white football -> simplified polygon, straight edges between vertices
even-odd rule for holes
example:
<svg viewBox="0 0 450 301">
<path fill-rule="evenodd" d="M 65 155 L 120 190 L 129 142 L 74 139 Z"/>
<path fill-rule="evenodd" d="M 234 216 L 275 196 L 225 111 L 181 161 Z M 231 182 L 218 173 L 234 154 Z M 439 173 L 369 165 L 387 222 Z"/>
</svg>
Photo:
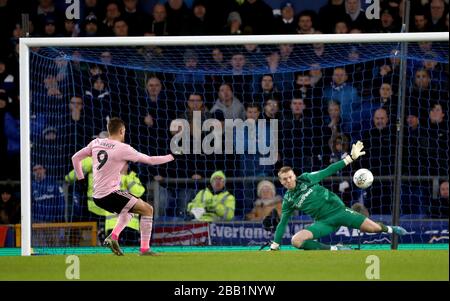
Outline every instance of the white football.
<svg viewBox="0 0 450 301">
<path fill-rule="evenodd" d="M 353 180 L 354 183 L 358 188 L 365 189 L 371 186 L 373 182 L 374 178 L 372 173 L 370 170 L 366 169 L 359 169 L 354 173 Z"/>
</svg>

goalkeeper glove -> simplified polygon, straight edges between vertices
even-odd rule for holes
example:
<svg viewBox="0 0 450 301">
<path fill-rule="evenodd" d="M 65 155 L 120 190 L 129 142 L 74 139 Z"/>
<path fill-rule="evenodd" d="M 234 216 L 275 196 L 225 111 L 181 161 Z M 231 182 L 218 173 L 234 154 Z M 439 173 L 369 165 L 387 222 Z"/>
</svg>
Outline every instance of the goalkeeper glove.
<svg viewBox="0 0 450 301">
<path fill-rule="evenodd" d="M 361 156 L 365 155 L 365 153 L 366 152 L 362 151 L 364 147 L 363 143 L 361 141 L 357 141 L 357 143 L 352 145 L 351 154 L 345 157 L 344 160 L 345 164 L 347 165 L 351 163 L 355 160 L 359 158 Z"/>
<path fill-rule="evenodd" d="M 278 243 L 274 242 L 272 242 L 268 251 L 279 251 L 280 249 L 280 245 Z"/>
</svg>

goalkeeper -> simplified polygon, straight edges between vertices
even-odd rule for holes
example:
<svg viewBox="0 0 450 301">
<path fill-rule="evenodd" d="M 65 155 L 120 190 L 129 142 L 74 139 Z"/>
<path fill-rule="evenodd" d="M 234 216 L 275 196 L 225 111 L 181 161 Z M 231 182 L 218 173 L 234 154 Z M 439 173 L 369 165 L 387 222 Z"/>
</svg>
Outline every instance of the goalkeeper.
<svg viewBox="0 0 450 301">
<path fill-rule="evenodd" d="M 314 218 L 315 222 L 311 225 L 295 234 L 292 238 L 291 242 L 294 247 L 306 250 L 344 250 L 350 248 L 338 245 L 334 246 L 326 245 L 315 240 L 338 230 L 340 226 L 345 226 L 361 230 L 363 232 L 374 233 L 385 232 L 400 235 L 407 234 L 406 230 L 398 226 L 386 226 L 381 223 L 376 223 L 363 215 L 345 206 L 341 199 L 335 194 L 324 187 L 318 184 L 323 179 L 335 173 L 363 155 L 363 144 L 360 140 L 352 146 L 351 155 L 346 156 L 343 160 L 332 164 L 325 169 L 316 172 L 308 173 L 304 173 L 297 178 L 291 167 L 282 167 L 278 174 L 281 184 L 288 190 L 283 198 L 282 209 L 282 215 L 279 223 L 276 228 L 274 240 L 269 247 L 271 251 L 279 250 L 283 235 L 287 224 L 290 217 L 295 210 L 300 210 Z"/>
</svg>

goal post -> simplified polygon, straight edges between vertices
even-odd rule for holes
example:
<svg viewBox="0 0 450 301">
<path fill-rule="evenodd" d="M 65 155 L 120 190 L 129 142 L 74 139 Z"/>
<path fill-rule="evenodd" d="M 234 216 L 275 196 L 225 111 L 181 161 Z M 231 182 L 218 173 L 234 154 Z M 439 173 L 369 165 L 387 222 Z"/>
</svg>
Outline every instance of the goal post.
<svg viewBox="0 0 450 301">
<path fill-rule="evenodd" d="M 397 43 L 420 42 L 448 42 L 448 32 L 434 32 L 432 33 L 400 33 L 378 34 L 347 34 L 293 35 L 270 35 L 248 36 L 188 36 L 166 37 L 93 37 L 59 38 L 21 38 L 19 43 L 20 83 L 20 112 L 21 170 L 21 240 L 22 256 L 28 256 L 32 254 L 31 232 L 31 201 L 32 197 L 31 190 L 31 164 L 30 121 L 30 101 L 31 97 L 30 76 L 30 52 L 32 48 L 44 47 L 48 48 L 55 47 L 110 47 L 159 46 L 183 46 L 239 45 L 250 44 L 266 45 L 273 44 L 306 44 L 323 43 L 327 44 L 368 43 Z"/>
</svg>

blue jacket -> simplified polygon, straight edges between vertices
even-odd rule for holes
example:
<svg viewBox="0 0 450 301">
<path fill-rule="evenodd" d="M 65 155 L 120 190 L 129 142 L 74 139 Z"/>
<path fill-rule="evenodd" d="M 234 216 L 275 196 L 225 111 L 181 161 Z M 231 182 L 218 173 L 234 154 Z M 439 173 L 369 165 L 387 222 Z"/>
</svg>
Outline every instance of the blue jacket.
<svg viewBox="0 0 450 301">
<path fill-rule="evenodd" d="M 47 178 L 42 181 L 32 181 L 32 223 L 41 222 L 62 222 L 65 218 L 65 202 L 63 188 L 55 181 Z"/>
</svg>

